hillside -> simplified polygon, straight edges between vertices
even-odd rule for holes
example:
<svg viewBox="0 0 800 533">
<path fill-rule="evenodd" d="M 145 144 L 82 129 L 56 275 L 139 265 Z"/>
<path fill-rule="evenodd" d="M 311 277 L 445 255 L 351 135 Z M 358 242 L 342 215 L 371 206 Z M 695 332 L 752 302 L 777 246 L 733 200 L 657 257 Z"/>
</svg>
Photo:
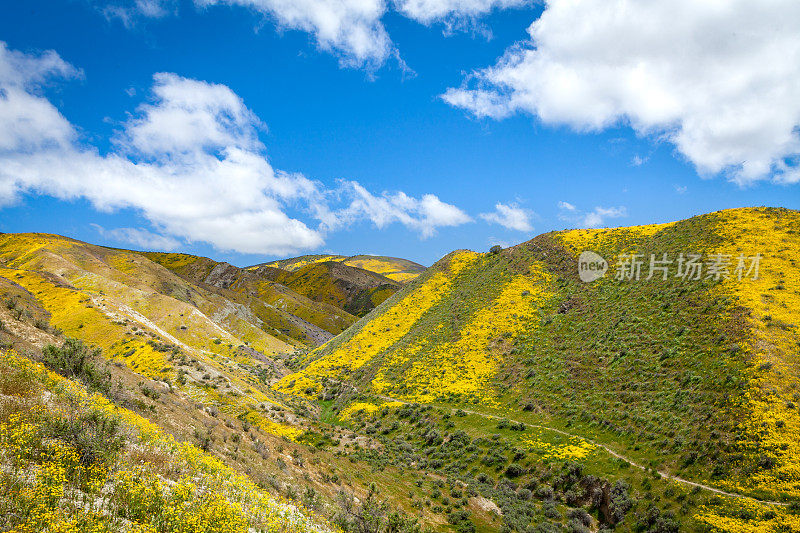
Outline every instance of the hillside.
<svg viewBox="0 0 800 533">
<path fill-rule="evenodd" d="M 291 271 L 287 271 L 272 267 L 265 266 L 249 271 L 255 274 L 260 274 L 286 286 L 296 292 L 316 301 L 340 308 L 355 316 L 363 316 L 401 288 L 400 283 L 374 272 L 335 261 L 322 261 L 308 264 Z"/>
<path fill-rule="evenodd" d="M 355 321 L 356 317 L 340 308 L 321 301 L 315 301 L 276 281 L 271 269 L 252 270 L 239 268 L 224 262 L 218 262 L 208 258 L 177 253 L 142 252 L 144 256 L 187 281 L 234 302 L 248 306 L 264 325 L 308 345 L 316 346 L 344 330 Z"/>
<path fill-rule="evenodd" d="M 334 527 L 353 528 L 367 520 L 374 524 L 393 524 L 394 531 L 419 531 L 407 494 L 420 490 L 408 479 L 401 479 L 395 466 L 376 474 L 362 453 L 375 447 L 373 439 L 309 419 L 307 411 L 268 387 L 286 373 L 296 346 L 276 339 L 246 320 L 256 315 L 225 295 L 238 295 L 211 276 L 212 266 L 197 285 L 165 268 L 138 253 L 104 248 L 52 235 L 2 235 L 0 277 L 0 350 L 15 349 L 19 355 L 3 355 L 0 398 L 0 486 L 0 530 L 41 531 L 44 523 L 60 528 L 51 531 L 143 531 L 208 532 L 212 516 L 223 531 L 240 531 L 246 525 L 270 531 L 312 531 L 325 520 L 307 519 L 305 507 L 335 522 Z M 112 451 L 114 472 L 98 472 L 92 489 L 74 478 L 69 456 L 61 454 L 49 461 L 40 451 L 58 445 L 68 454 L 110 436 L 95 430 L 96 406 L 120 413 L 124 423 L 98 419 L 102 426 L 113 425 L 126 437 Z M 78 391 L 85 387 L 95 395 L 70 409 L 79 425 L 65 426 L 58 407 L 62 388 Z M 14 459 L 24 433 L 36 429 L 32 437 L 45 439 L 27 454 Z M 32 374 L 43 375 L 39 362 L 72 381 L 43 378 L 31 386 Z M 136 436 L 143 426 L 155 440 L 158 451 Z M 442 522 L 426 510 L 418 514 L 428 525 Z M 56 479 L 29 475 L 53 470 Z M 132 526 L 153 519 L 159 523 L 137 529 Z M 106 464 L 87 459 L 86 467 L 99 468 Z M 29 413 L 25 409 L 42 404 L 45 411 Z M 47 489 L 55 492 L 44 500 L 36 496 Z M 194 264 L 202 260 L 184 255 L 182 261 Z M 148 481 L 154 471 L 162 474 L 158 482 Z M 180 264 L 173 255 L 171 267 Z"/>
<path fill-rule="evenodd" d="M 294 338 L 259 319 L 265 311 L 320 310 L 322 320 L 345 315 L 341 310 L 311 301 L 281 285 L 204 258 L 175 254 L 151 255 L 170 269 L 141 253 L 100 247 L 51 234 L 0 234 L 0 352 L 17 351 L 3 356 L 0 383 L 0 530 L 42 531 L 46 522 L 58 531 L 129 531 L 210 532 L 209 519 L 219 519 L 220 531 L 260 530 L 292 532 L 318 530 L 303 524 L 333 522 L 332 530 L 360 528 L 367 522 L 410 533 L 421 530 L 418 521 L 428 525 L 443 524 L 442 516 L 413 507 L 408 494 L 422 495 L 422 490 L 390 464 L 375 473 L 372 453 L 379 444 L 367 435 L 315 420 L 306 407 L 269 388 L 315 340 L 311 335 Z M 107 472 L 98 471 L 90 488 L 69 463 L 73 448 L 83 458 L 83 446 L 91 446 L 84 467 L 114 467 Z M 107 453 L 96 440 L 110 438 L 104 428 L 117 425 L 124 438 Z M 90 402 L 60 397 L 62 389 L 77 390 L 84 388 L 94 395 Z M 29 455 L 18 455 L 23 432 L 39 439 Z M 42 378 L 31 386 L 32 374 L 42 374 L 41 363 L 70 381 Z M 66 425 L 59 409 L 64 401 L 71 402 L 77 425 Z M 149 434 L 161 431 L 155 451 L 137 435 L 144 426 Z M 120 414 L 123 421 L 97 419 L 95 404 Z M 111 458 L 113 464 L 94 460 L 95 449 Z M 271 302 L 264 295 L 273 290 L 283 297 Z M 31 414 L 25 410 L 38 404 L 43 408 Z M 48 459 L 51 448 L 64 454 Z M 46 499 L 38 498 L 46 490 L 54 491 Z"/>
<path fill-rule="evenodd" d="M 325 521 L 261 489 L 249 479 L 192 444 L 179 442 L 145 419 L 70 381 L 23 357 L 7 352 L 0 354 L 0 394 L 3 400 L 0 420 L 1 472 L 0 479 L 0 528 L 5 531 L 113 532 L 178 531 L 189 533 L 245 533 L 256 530 L 320 533 L 333 529 Z"/>
<path fill-rule="evenodd" d="M 522 531 L 551 532 L 800 531 L 800 420 L 798 413 L 800 277 L 795 265 L 800 246 L 800 212 L 763 208 L 723 211 L 669 224 L 614 229 L 553 232 L 495 254 L 454 251 L 322 346 L 308 352 L 313 343 L 266 330 L 254 310 L 268 287 L 312 309 L 339 309 L 305 297 L 272 278 L 321 271 L 330 280 L 333 262 L 317 261 L 289 272 L 268 266 L 245 269 L 185 254 L 146 254 L 98 247 L 50 235 L 1 235 L 0 243 L 0 367 L 0 485 L 0 530 L 36 531 L 39 510 L 65 530 L 88 530 L 88 523 L 116 531 L 148 522 L 158 531 L 205 531 L 212 512 L 230 526 L 288 532 L 322 528 L 385 533 Z M 681 252 L 685 271 L 689 254 L 701 254 L 706 269 L 718 253 L 731 255 L 727 276 L 675 277 Z M 70 466 L 67 452 L 47 460 L 50 446 L 90 450 L 83 468 L 93 465 L 98 474 L 60 477 Z M 608 273 L 590 284 L 580 280 L 577 257 L 588 249 L 608 260 Z M 182 504 L 190 523 L 167 521 L 189 477 L 197 485 Z M 619 266 L 631 266 L 621 254 L 638 254 L 642 275 L 614 279 Z M 121 424 L 123 439 L 108 438 L 111 448 L 89 446 L 110 425 Z M 666 280 L 658 269 L 649 280 L 650 256 L 674 260 Z M 65 426 L 58 407 L 69 401 L 77 420 L 101 421 Z M 292 526 L 269 523 L 268 509 L 289 509 Z M 757 280 L 747 260 L 738 280 L 738 256 L 760 256 Z M 25 432 L 42 437 L 15 461 Z M 135 503 L 132 493 L 155 501 L 149 508 Z M 64 400 L 62 391 L 76 391 L 81 400 Z M 100 408 L 119 423 L 96 417 Z M 36 501 L 47 488 L 56 496 Z"/>
<path fill-rule="evenodd" d="M 333 398 L 333 412 L 363 414 L 359 428 L 388 428 L 385 445 L 428 454 L 426 463 L 479 487 L 484 479 L 499 487 L 507 480 L 515 493 L 527 486 L 536 496 L 540 486 L 564 493 L 555 500 L 596 510 L 600 522 L 619 527 L 601 486 L 600 500 L 592 504 L 586 475 L 625 481 L 638 494 L 626 526 L 646 531 L 688 530 L 761 531 L 799 530 L 799 518 L 770 501 L 793 502 L 788 509 L 800 509 L 800 417 L 797 412 L 800 353 L 800 275 L 795 264 L 800 252 L 800 212 L 763 208 L 722 211 L 674 223 L 607 230 L 579 230 L 549 233 L 496 254 L 453 252 L 340 336 L 310 354 L 300 371 L 283 378 L 275 388 L 316 402 Z M 435 427 L 413 425 L 393 404 L 444 408 L 446 433 Z M 577 255 L 590 249 L 609 261 L 609 273 L 591 284 L 580 281 Z M 705 269 L 698 279 L 677 278 L 679 254 L 701 254 Z M 522 516 L 502 508 L 505 525 L 521 530 L 531 515 L 541 516 L 542 504 L 517 504 Z M 567 484 L 554 478 L 553 464 L 566 460 L 579 461 L 581 474 Z M 615 274 L 632 252 L 641 263 L 641 275 L 615 279 Z M 665 280 L 660 269 L 648 280 L 650 257 L 673 260 Z M 467 456 L 445 452 L 446 444 L 464 433 Z M 480 439 L 495 439 L 510 455 L 481 451 Z M 750 268 L 757 253 L 760 257 L 757 280 Z M 744 254 L 740 280 L 737 272 L 739 254 Z"/>
<path fill-rule="evenodd" d="M 399 283 L 408 283 L 425 271 L 425 267 L 410 260 L 392 257 L 365 255 L 349 256 L 333 255 L 306 255 L 293 258 L 286 259 L 255 265 L 248 268 L 253 269 L 262 266 L 269 266 L 292 272 L 309 265 L 316 263 L 333 261 L 379 274 Z"/>
</svg>

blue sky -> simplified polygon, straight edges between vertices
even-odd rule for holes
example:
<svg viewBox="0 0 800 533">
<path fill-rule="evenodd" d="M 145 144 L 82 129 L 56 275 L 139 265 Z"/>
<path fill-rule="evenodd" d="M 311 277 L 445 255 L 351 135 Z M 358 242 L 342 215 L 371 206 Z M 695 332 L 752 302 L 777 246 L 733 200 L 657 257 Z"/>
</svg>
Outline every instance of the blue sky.
<svg viewBox="0 0 800 533">
<path fill-rule="evenodd" d="M 405 257 L 428 265 L 455 248 L 483 250 L 496 243 L 514 244 L 550 230 L 589 225 L 610 226 L 663 222 L 730 207 L 766 205 L 800 208 L 797 162 L 800 116 L 795 47 L 785 54 L 774 47 L 775 21 L 785 21 L 788 41 L 799 14 L 790 1 L 774 18 L 754 23 L 747 3 L 732 2 L 732 13 L 707 13 L 684 1 L 674 7 L 685 23 L 663 35 L 637 35 L 636 28 L 649 20 L 667 22 L 665 13 L 641 6 L 628 27 L 603 22 L 608 9 L 601 1 L 585 0 L 579 14 L 558 0 L 543 4 L 512 0 L 432 0 L 415 4 L 372 2 L 378 13 L 331 14 L 336 33 L 328 38 L 317 14 L 325 0 L 304 0 L 308 13 L 288 13 L 271 0 L 173 2 L 162 0 L 116 3 L 82 0 L 34 0 L 0 5 L 0 128 L 12 133 L 0 138 L 0 232 L 53 232 L 108 246 L 177 249 L 244 265 L 301 253 L 379 254 Z M 703 27 L 716 16 L 724 39 L 744 24 L 751 30 L 746 42 L 708 45 Z M 769 53 L 789 67 L 766 71 L 760 66 Z M 686 50 L 664 53 L 662 44 L 687 41 Z M 204 120 L 222 120 L 220 129 L 197 127 Z M 725 63 L 725 75 L 707 67 Z M 547 22 L 528 33 L 534 20 Z M 262 182 L 263 172 L 278 178 Z"/>
</svg>

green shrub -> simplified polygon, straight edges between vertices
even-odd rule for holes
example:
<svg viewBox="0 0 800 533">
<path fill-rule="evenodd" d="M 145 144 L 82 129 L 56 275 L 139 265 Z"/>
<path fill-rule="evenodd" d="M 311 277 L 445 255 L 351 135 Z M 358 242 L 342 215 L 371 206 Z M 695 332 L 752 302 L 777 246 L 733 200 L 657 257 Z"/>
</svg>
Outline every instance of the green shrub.
<svg viewBox="0 0 800 533">
<path fill-rule="evenodd" d="M 82 464 L 89 466 L 96 463 L 109 464 L 113 462 L 125 443 L 125 437 L 121 431 L 121 420 L 116 416 L 97 409 L 93 409 L 72 417 L 47 418 L 42 425 L 43 437 L 61 440 L 75 448 Z"/>
<path fill-rule="evenodd" d="M 505 474 L 509 477 L 513 478 L 522 475 L 525 471 L 523 467 L 517 463 L 511 463 L 506 469 Z"/>
<path fill-rule="evenodd" d="M 99 358 L 101 353 L 99 349 L 90 350 L 81 340 L 73 338 L 67 338 L 60 348 L 49 344 L 42 350 L 43 364 L 64 377 L 77 379 L 84 383 L 88 388 L 100 391 L 107 394 L 111 391 L 111 376 L 107 370 L 99 368 L 93 360 Z"/>
</svg>

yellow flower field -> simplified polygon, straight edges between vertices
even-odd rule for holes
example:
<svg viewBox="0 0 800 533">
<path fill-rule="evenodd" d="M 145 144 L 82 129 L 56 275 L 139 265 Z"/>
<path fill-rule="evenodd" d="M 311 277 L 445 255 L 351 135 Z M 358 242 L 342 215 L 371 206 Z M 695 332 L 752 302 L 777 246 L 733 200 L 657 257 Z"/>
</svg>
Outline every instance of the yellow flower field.
<svg viewBox="0 0 800 533">
<path fill-rule="evenodd" d="M 244 533 L 254 530 L 292 532 L 320 532 L 331 530 L 321 519 L 312 518 L 296 506 L 264 492 L 247 478 L 190 444 L 178 442 L 155 425 L 131 412 L 117 407 L 101 396 L 87 394 L 83 388 L 14 353 L 1 353 L 0 361 L 0 507 L 6 514 L 0 521 L 0 526 L 11 526 L 15 532 L 107 532 Z M 70 429 L 76 421 L 80 432 L 73 437 Z"/>
<path fill-rule="evenodd" d="M 546 288 L 551 276 L 538 263 L 530 267 L 530 273 L 515 277 L 505 285 L 499 295 L 488 305 L 478 310 L 462 329 L 460 337 L 453 342 L 441 343 L 429 348 L 424 340 L 404 350 L 396 350 L 390 358 L 386 367 L 397 367 L 413 357 L 414 361 L 409 369 L 405 372 L 403 382 L 414 392 L 407 396 L 414 401 L 426 403 L 451 394 L 479 398 L 483 403 L 490 404 L 494 402 L 492 390 L 488 385 L 498 366 L 500 356 L 490 344 L 503 338 L 514 338 L 537 314 L 540 306 L 551 296 Z M 392 387 L 385 368 L 378 373 L 372 384 L 374 390 L 380 394 L 388 394 Z"/>
<path fill-rule="evenodd" d="M 438 301 L 449 289 L 453 278 L 475 259 L 476 254 L 469 252 L 461 252 L 452 257 L 447 272 L 436 272 L 414 291 L 410 293 L 400 302 L 369 322 L 351 338 L 336 348 L 333 352 L 314 362 L 301 372 L 286 376 L 276 384 L 276 390 L 286 393 L 309 396 L 308 388 L 315 391 L 319 388 L 319 380 L 324 377 L 336 377 L 341 370 L 356 370 L 402 338 L 420 317 Z"/>
</svg>

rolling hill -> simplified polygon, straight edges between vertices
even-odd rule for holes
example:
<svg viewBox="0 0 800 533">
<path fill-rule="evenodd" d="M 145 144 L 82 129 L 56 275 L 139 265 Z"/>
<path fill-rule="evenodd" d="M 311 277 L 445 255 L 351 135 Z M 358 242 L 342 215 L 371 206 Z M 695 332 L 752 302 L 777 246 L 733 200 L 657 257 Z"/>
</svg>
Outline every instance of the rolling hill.
<svg viewBox="0 0 800 533">
<path fill-rule="evenodd" d="M 369 512 L 373 523 L 391 523 L 405 531 L 419 531 L 407 494 L 417 489 L 411 480 L 401 480 L 393 466 L 376 475 L 365 458 L 341 453 L 352 442 L 371 450 L 373 439 L 315 421 L 304 407 L 270 388 L 303 352 L 341 331 L 357 318 L 336 307 L 315 302 L 268 278 L 209 259 L 181 254 L 149 254 L 96 246 L 60 236 L 39 234 L 2 234 L 0 242 L 0 531 L 163 531 L 188 532 L 265 530 L 290 532 L 333 531 L 341 527 L 356 527 Z M 425 511 L 426 524 L 442 520 Z M 374 481 L 391 490 L 373 490 Z"/>
<path fill-rule="evenodd" d="M 358 398 L 366 415 L 384 412 L 384 419 L 394 419 L 386 402 L 459 410 L 471 423 L 454 425 L 474 439 L 477 427 L 499 417 L 499 428 L 525 427 L 507 439 L 521 457 L 535 458 L 534 464 L 514 466 L 513 484 L 531 472 L 534 487 L 549 475 L 535 463 L 555 457 L 581 459 L 594 476 L 619 475 L 619 454 L 625 465 L 642 465 L 659 480 L 677 476 L 685 488 L 691 482 L 744 497 L 754 505 L 744 514 L 718 494 L 701 506 L 672 486 L 656 492 L 650 479 L 637 489 L 658 508 L 653 513 L 691 530 L 714 528 L 741 531 L 797 530 L 798 520 L 760 501 L 800 502 L 800 417 L 797 412 L 800 378 L 800 276 L 795 262 L 800 255 L 800 212 L 782 209 L 756 208 L 722 211 L 674 223 L 607 230 L 578 230 L 550 233 L 492 255 L 459 250 L 447 256 L 365 318 L 308 356 L 301 370 L 283 378 L 275 388 L 316 402 L 330 398 L 343 413 Z M 438 467 L 474 478 L 487 463 L 479 448 L 465 459 L 451 454 L 436 461 Z M 609 273 L 591 284 L 580 281 L 578 269 L 579 253 L 591 249 L 609 262 Z M 699 254 L 705 271 L 690 270 L 691 254 Z M 649 277 L 651 253 L 656 267 L 667 265 Z M 483 434 L 480 438 L 506 440 L 506 435 Z M 504 470 L 514 459 L 507 456 L 498 459 Z M 644 531 L 654 527 L 644 515 L 640 521 Z M 399 419 L 392 422 L 413 431 Z"/>
<path fill-rule="evenodd" d="M 315 301 L 328 304 L 342 309 L 353 315 L 363 316 L 402 287 L 400 283 L 374 272 L 335 261 L 321 261 L 311 263 L 291 271 L 287 271 L 272 267 L 264 266 L 248 271 L 268 277 Z"/>
<path fill-rule="evenodd" d="M 220 295 L 229 300 L 249 306 L 263 323 L 305 344 L 318 345 L 344 330 L 355 321 L 356 317 L 337 307 L 323 302 L 316 302 L 275 281 L 271 273 L 264 274 L 264 270 L 252 270 L 239 268 L 224 262 L 217 262 L 211 259 L 187 254 L 144 252 L 144 256 L 190 283 Z"/>
<path fill-rule="evenodd" d="M 359 319 L 341 309 L 389 282 L 372 269 L 328 259 L 280 267 L 264 265 L 243 269 L 197 256 L 118 251 L 50 235 L 0 235 L 0 461 L 0 529 L 36 530 L 43 512 L 64 530 L 209 531 L 208 517 L 219 516 L 224 530 L 421 532 L 553 532 L 800 531 L 800 336 L 799 211 L 755 208 L 722 211 L 672 223 L 625 228 L 552 232 L 496 253 L 454 252 L 403 285 Z M 327 333 L 327 343 L 298 325 L 307 323 Z M 66 424 L 62 406 L 70 405 L 80 425 Z M 186 512 L 170 523 L 179 496 Z M 580 264 L 599 279 L 582 282 Z"/>
<path fill-rule="evenodd" d="M 249 268 L 254 269 L 260 266 L 269 266 L 292 272 L 311 264 L 331 261 L 366 270 L 382 275 L 396 282 L 403 283 L 409 282 L 425 271 L 425 267 L 410 260 L 392 257 L 367 255 L 346 256 L 321 254 L 319 255 L 307 255 L 255 265 Z"/>
</svg>

